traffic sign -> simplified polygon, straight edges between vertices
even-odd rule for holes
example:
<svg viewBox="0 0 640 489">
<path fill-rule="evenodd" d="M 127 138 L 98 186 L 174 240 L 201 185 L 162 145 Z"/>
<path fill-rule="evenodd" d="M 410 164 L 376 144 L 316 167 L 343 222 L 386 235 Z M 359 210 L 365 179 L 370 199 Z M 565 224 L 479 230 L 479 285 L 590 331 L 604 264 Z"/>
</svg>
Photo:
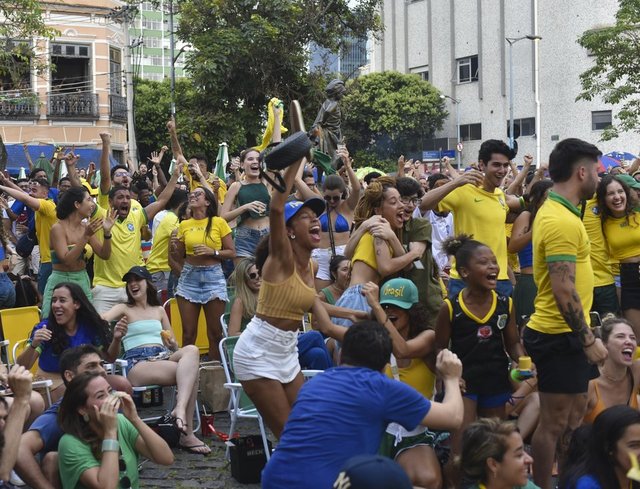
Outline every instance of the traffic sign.
<svg viewBox="0 0 640 489">
<path fill-rule="evenodd" d="M 464 147 L 463 143 L 462 142 L 458 142 L 456 146 L 456 148 L 458 152 L 462 152 Z"/>
</svg>

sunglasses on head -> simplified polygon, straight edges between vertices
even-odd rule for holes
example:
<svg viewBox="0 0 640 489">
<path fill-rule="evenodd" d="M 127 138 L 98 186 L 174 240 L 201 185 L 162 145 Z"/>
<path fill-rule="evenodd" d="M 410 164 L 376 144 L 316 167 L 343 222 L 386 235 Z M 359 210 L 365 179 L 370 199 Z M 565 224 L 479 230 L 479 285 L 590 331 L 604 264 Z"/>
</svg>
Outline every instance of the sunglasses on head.
<svg viewBox="0 0 640 489">
<path fill-rule="evenodd" d="M 258 272 L 252 272 L 247 274 L 248 278 L 252 280 L 258 279 L 260 276 Z"/>
<path fill-rule="evenodd" d="M 333 196 L 325 195 L 324 198 L 325 201 L 330 202 L 337 202 L 341 200 L 341 196 Z"/>
</svg>

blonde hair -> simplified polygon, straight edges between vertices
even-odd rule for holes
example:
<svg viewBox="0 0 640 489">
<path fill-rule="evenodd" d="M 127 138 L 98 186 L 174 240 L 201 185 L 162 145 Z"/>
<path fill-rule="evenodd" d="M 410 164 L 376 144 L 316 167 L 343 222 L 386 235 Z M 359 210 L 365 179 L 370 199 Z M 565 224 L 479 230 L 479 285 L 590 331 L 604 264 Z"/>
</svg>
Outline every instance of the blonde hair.
<svg viewBox="0 0 640 489">
<path fill-rule="evenodd" d="M 248 286 L 247 281 L 248 272 L 255 264 L 255 258 L 248 257 L 239 261 L 229 279 L 230 285 L 235 285 L 235 297 L 241 301 L 243 306 L 243 318 L 250 319 L 256 314 L 257 304 L 257 294 Z"/>
<path fill-rule="evenodd" d="M 363 222 L 371 217 L 375 214 L 375 209 L 380 207 L 384 200 L 384 193 L 390 188 L 396 188 L 396 178 L 389 176 L 382 176 L 370 183 L 362 196 L 359 200 L 354 213 L 355 228 L 358 228 Z"/>
</svg>

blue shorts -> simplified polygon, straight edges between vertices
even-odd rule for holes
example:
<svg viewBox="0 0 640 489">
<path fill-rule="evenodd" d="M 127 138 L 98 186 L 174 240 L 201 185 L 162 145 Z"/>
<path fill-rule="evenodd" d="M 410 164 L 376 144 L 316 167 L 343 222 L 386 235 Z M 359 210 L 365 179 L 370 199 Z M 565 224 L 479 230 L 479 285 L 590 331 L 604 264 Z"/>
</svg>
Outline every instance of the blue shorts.
<svg viewBox="0 0 640 489">
<path fill-rule="evenodd" d="M 156 357 L 159 355 L 169 353 L 169 350 L 163 346 L 157 345 L 159 346 L 144 346 L 128 349 L 122 358 L 128 362 L 127 370 L 130 370 L 139 362 L 148 360 L 149 358 Z"/>
<path fill-rule="evenodd" d="M 335 305 L 341 307 L 369 313 L 371 312 L 371 308 L 367 301 L 366 297 L 362 293 L 363 284 L 352 286 L 345 290 L 345 291 Z M 352 325 L 352 321 L 342 318 L 337 318 L 333 317 L 331 321 L 335 324 L 347 327 Z"/>
<path fill-rule="evenodd" d="M 270 230 L 269 228 L 258 230 L 244 226 L 237 226 L 235 234 L 235 239 L 236 257 L 254 257 L 256 248 L 262 237 L 269 234 Z"/>
<path fill-rule="evenodd" d="M 227 289 L 227 285 L 222 268 L 220 264 L 204 266 L 195 266 L 185 263 L 179 278 L 175 295 L 182 297 L 190 302 L 200 304 L 206 304 L 215 299 L 228 302 Z"/>
<path fill-rule="evenodd" d="M 58 443 L 64 433 L 59 426 L 57 420 L 58 412 L 61 401 L 60 400 L 53 404 L 39 416 L 34 421 L 29 428 L 29 431 L 35 431 L 39 433 L 43 443 L 43 448 L 40 453 L 45 454 L 49 452 L 54 452 L 58 450 Z"/>
<path fill-rule="evenodd" d="M 511 398 L 511 393 L 506 393 L 491 395 L 482 395 L 465 393 L 463 396 L 476 402 L 478 408 L 483 408 L 487 409 L 500 407 L 505 405 Z"/>
</svg>

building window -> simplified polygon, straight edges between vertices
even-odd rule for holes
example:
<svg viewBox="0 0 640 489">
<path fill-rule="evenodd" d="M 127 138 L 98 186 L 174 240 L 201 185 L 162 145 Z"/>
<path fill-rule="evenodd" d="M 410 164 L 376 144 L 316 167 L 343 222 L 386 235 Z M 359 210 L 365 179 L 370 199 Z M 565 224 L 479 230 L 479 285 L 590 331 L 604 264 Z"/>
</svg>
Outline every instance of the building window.
<svg viewBox="0 0 640 489">
<path fill-rule="evenodd" d="M 110 93 L 114 95 L 122 95 L 122 72 L 121 51 L 118 49 L 110 47 L 109 51 L 110 55 L 110 67 L 109 71 L 110 89 Z"/>
<path fill-rule="evenodd" d="M 157 7 L 152 4 L 154 3 L 148 2 L 142 2 L 141 5 L 141 10 L 144 11 L 156 11 L 157 9 Z"/>
<path fill-rule="evenodd" d="M 142 21 L 142 29 L 159 30 L 163 30 L 163 26 L 162 21 L 152 20 L 143 18 Z"/>
<path fill-rule="evenodd" d="M 460 125 L 460 136 L 462 141 L 479 140 L 483 139 L 482 138 L 481 123 L 477 123 L 473 124 L 468 124 Z"/>
<path fill-rule="evenodd" d="M 514 132 L 516 137 L 523 136 L 535 136 L 535 118 L 530 118 L 514 119 Z M 507 134 L 509 134 L 510 126 L 510 122 L 511 121 L 507 120 Z"/>
<path fill-rule="evenodd" d="M 90 46 L 78 44 L 62 44 L 54 43 L 51 47 L 51 62 L 53 66 L 51 77 L 51 91 L 54 93 L 67 93 L 92 92 L 92 84 L 90 70 Z"/>
<path fill-rule="evenodd" d="M 156 37 L 145 37 L 144 40 L 144 46 L 148 48 L 162 48 L 162 38 Z"/>
<path fill-rule="evenodd" d="M 612 111 L 592 111 L 592 130 L 595 131 L 607 129 L 608 127 L 612 126 Z"/>
<path fill-rule="evenodd" d="M 467 83 L 471 82 L 478 81 L 479 77 L 479 72 L 478 55 L 457 59 L 458 75 L 458 83 Z"/>
<path fill-rule="evenodd" d="M 429 81 L 429 67 L 425 65 L 425 66 L 416 67 L 409 70 L 413 74 L 419 75 L 423 81 Z"/>
<path fill-rule="evenodd" d="M 5 52 L 5 56 L 2 61 L 2 65 L 0 68 L 0 89 L 2 92 L 14 90 L 18 91 L 23 90 L 29 90 L 31 87 L 31 66 L 30 61 L 31 55 L 30 46 L 27 42 L 17 41 L 7 41 L 4 46 Z"/>
</svg>

